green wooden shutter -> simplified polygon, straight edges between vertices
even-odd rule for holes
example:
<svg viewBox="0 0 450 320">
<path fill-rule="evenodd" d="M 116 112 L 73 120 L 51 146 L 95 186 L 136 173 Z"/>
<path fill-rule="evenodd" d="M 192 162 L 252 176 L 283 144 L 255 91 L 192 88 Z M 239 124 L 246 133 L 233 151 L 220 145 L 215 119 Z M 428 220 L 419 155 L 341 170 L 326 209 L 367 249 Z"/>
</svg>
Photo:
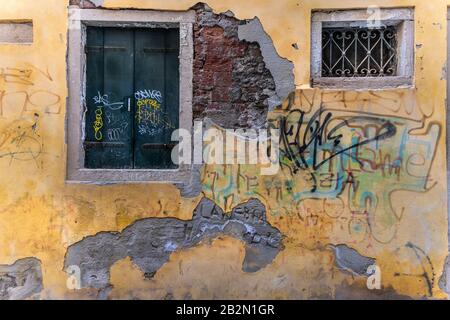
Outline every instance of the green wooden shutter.
<svg viewBox="0 0 450 320">
<path fill-rule="evenodd" d="M 179 128 L 179 29 L 137 29 L 135 36 L 135 48 L 136 52 L 135 61 L 136 70 L 135 75 L 135 133 L 134 162 L 135 168 L 165 169 L 176 168 L 171 159 L 171 152 L 173 148 L 173 142 L 171 142 L 171 135 L 174 130 Z"/>
<path fill-rule="evenodd" d="M 133 91 L 134 55 L 133 30 L 110 28 L 89 28 L 87 30 L 87 79 L 86 96 L 87 110 L 85 131 L 86 135 L 85 147 L 86 153 L 86 168 L 133 168 L 132 145 L 132 113 L 128 106 L 128 101 Z"/>
<path fill-rule="evenodd" d="M 85 132 L 85 167 L 90 168 L 116 169 L 123 168 L 160 169 L 176 168 L 171 159 L 172 144 L 171 139 L 172 132 L 179 127 L 179 29 L 136 29 L 87 27 L 87 69 L 86 102 L 87 106 Z"/>
</svg>

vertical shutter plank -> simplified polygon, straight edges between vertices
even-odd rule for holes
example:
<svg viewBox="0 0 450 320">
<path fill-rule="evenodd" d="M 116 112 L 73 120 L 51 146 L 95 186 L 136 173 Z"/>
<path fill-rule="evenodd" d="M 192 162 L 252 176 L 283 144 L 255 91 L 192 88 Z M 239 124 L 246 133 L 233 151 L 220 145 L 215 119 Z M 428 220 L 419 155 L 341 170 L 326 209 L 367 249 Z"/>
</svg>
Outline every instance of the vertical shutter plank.
<svg viewBox="0 0 450 320">
<path fill-rule="evenodd" d="M 85 145 L 87 162 L 90 168 L 117 169 L 133 168 L 132 135 L 132 113 L 128 111 L 128 99 L 132 94 L 134 86 L 133 82 L 134 64 L 134 53 L 133 30 L 114 28 L 103 28 L 103 44 L 98 51 L 99 43 L 94 43 L 91 51 L 88 45 L 88 61 L 91 55 L 101 50 L 104 59 L 92 59 L 92 64 L 97 63 L 97 66 L 88 64 L 88 82 L 87 89 L 90 93 L 87 97 L 90 117 L 86 127 L 89 137 Z M 103 77 L 102 86 L 100 81 L 89 82 L 90 78 L 96 79 Z"/>
<path fill-rule="evenodd" d="M 135 91 L 136 95 L 135 108 L 135 168 L 158 169 L 169 169 L 176 168 L 171 159 L 171 133 L 179 127 L 178 115 L 179 111 L 179 99 L 178 95 L 179 77 L 179 63 L 178 59 L 179 45 L 179 36 L 178 29 L 137 29 L 135 37 L 135 46 L 136 50 L 135 63 L 136 67 L 135 80 Z"/>
<path fill-rule="evenodd" d="M 102 28 L 88 27 L 87 30 L 86 53 L 86 66 L 87 70 L 86 81 L 86 105 L 87 109 L 86 113 L 85 138 L 86 143 L 85 146 L 85 168 L 101 168 L 102 163 L 101 158 L 101 152 L 95 148 L 89 148 L 87 145 L 91 142 L 97 141 L 95 136 L 99 137 L 102 133 L 101 124 L 96 122 L 95 107 L 94 99 L 97 95 L 98 90 L 103 91 L 104 85 L 104 62 L 103 55 L 104 33 Z M 97 129 L 93 130 L 95 125 Z"/>
</svg>

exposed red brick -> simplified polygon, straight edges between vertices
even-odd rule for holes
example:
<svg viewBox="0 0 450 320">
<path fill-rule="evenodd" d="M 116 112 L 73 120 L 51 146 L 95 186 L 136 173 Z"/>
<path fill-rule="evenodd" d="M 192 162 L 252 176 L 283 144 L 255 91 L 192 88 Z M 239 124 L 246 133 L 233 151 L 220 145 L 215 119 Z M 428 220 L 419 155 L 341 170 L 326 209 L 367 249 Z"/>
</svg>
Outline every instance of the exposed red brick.
<svg viewBox="0 0 450 320">
<path fill-rule="evenodd" d="M 230 102 L 230 100 L 229 87 L 217 87 L 217 86 L 213 89 L 211 99 L 212 97 L 212 101 L 223 102 Z"/>
<path fill-rule="evenodd" d="M 239 40 L 237 32 L 240 21 L 234 18 L 222 14 L 218 16 L 201 4 L 194 8 L 197 13 L 197 21 L 194 27 L 194 75 L 193 80 L 194 94 L 193 109 L 195 118 L 200 119 L 205 116 L 214 117 L 215 122 L 229 128 L 238 127 L 260 126 L 265 120 L 267 112 L 267 91 L 274 90 L 276 86 L 270 73 L 265 67 L 262 55 L 257 44 Z M 261 118 L 254 119 L 255 115 Z"/>
</svg>

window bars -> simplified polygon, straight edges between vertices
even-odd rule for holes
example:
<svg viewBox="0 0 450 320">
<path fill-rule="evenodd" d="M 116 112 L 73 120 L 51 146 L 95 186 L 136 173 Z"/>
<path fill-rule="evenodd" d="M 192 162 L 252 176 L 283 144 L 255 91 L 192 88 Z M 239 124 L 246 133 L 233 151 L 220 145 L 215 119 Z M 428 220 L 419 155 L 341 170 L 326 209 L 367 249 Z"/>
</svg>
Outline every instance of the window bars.
<svg viewBox="0 0 450 320">
<path fill-rule="evenodd" d="M 397 31 L 395 27 L 369 28 L 327 27 L 322 30 L 323 43 L 322 41 L 322 77 L 384 77 L 397 75 Z"/>
</svg>

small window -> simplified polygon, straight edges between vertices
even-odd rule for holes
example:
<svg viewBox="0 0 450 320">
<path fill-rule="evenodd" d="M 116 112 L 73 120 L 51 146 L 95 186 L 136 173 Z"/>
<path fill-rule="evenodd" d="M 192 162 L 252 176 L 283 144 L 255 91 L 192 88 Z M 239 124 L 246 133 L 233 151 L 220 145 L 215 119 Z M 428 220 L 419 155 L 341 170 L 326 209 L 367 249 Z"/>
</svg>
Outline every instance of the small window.
<svg viewBox="0 0 450 320">
<path fill-rule="evenodd" d="M 378 9 L 378 21 L 373 21 L 369 11 L 357 10 L 327 12 L 319 11 L 313 13 L 312 58 L 312 78 L 313 86 L 326 88 L 349 89 L 380 89 L 392 87 L 412 86 L 413 74 L 413 19 L 412 10 L 406 9 Z"/>
<path fill-rule="evenodd" d="M 100 184 L 119 183 L 163 182 L 173 184 L 182 188 L 190 184 L 196 176 L 194 165 L 184 164 L 176 165 L 172 158 L 172 152 L 177 142 L 172 140 L 172 135 L 177 129 L 193 131 L 192 103 L 193 27 L 195 21 L 195 11 L 178 12 L 139 10 L 121 10 L 120 14 L 115 10 L 93 9 L 80 9 L 72 6 L 69 11 L 68 66 L 69 92 L 67 116 L 67 182 Z"/>
<path fill-rule="evenodd" d="M 158 28 L 116 28 L 88 27 L 86 48 L 86 94 L 85 139 L 84 143 L 85 153 L 85 167 L 95 169 L 172 169 L 176 168 L 171 159 L 171 153 L 174 145 L 171 141 L 172 132 L 179 128 L 179 28 L 166 29 Z"/>
</svg>

